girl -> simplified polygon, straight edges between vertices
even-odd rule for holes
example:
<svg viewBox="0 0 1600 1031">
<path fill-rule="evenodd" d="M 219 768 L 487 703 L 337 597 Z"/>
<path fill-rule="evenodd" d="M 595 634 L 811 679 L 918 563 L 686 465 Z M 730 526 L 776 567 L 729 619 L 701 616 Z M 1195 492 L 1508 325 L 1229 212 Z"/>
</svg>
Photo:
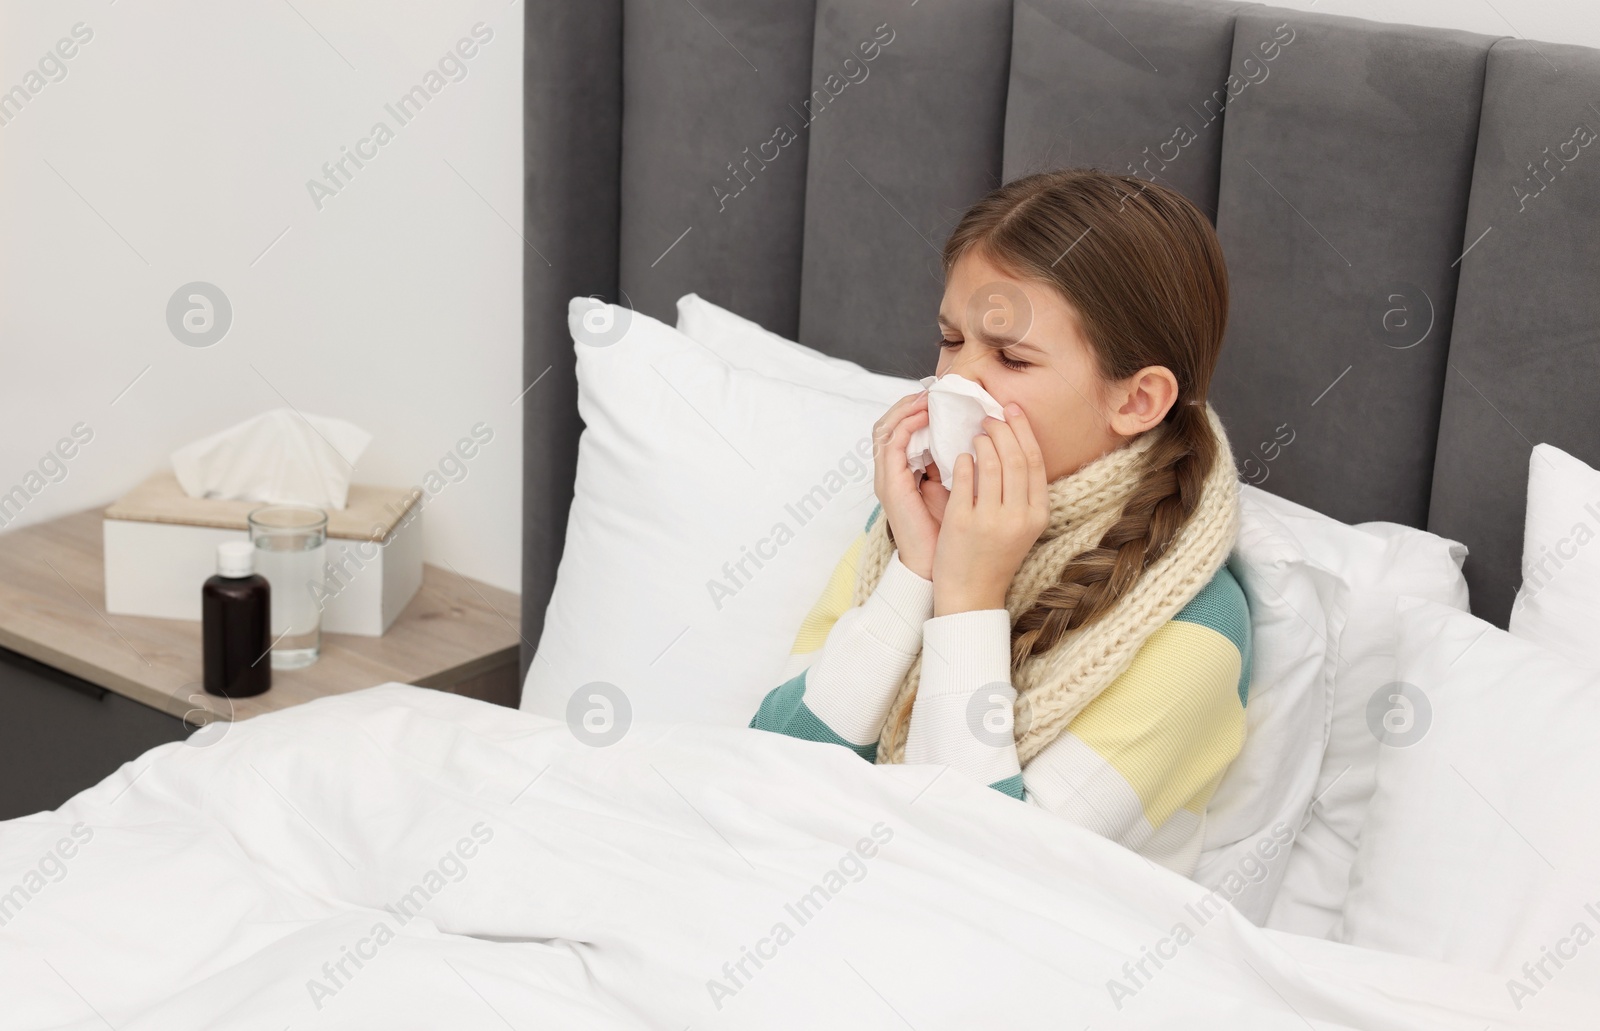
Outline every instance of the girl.
<svg viewBox="0 0 1600 1031">
<path fill-rule="evenodd" d="M 1017 179 L 993 191 L 967 211 L 945 245 L 937 375 L 956 373 L 979 384 L 1005 407 L 1006 420 L 988 419 L 945 485 L 933 465 L 920 477 L 906 460 L 910 433 L 928 422 L 926 392 L 902 398 L 874 425 L 876 506 L 799 631 L 781 685 L 769 692 L 750 726 L 851 748 L 868 761 L 947 764 L 999 791 L 1083 825 L 1187 876 L 1202 849 L 1206 804 L 1243 741 L 1251 651 L 1249 615 L 1243 592 L 1225 564 L 1238 530 L 1238 477 L 1223 427 L 1205 399 L 1223 338 L 1228 306 L 1227 269 L 1212 225 L 1191 203 L 1170 188 L 1131 177 L 1066 168 Z"/>
</svg>

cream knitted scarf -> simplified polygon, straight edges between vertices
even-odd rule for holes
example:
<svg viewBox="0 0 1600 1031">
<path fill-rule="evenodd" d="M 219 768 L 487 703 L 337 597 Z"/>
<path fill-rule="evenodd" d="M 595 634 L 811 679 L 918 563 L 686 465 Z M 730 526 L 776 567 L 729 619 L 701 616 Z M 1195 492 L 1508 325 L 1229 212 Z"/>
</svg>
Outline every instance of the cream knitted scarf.
<svg viewBox="0 0 1600 1031">
<path fill-rule="evenodd" d="M 1019 763 L 1022 767 L 1063 732 L 1071 721 L 1129 665 L 1148 636 L 1172 618 L 1203 587 L 1225 561 L 1235 541 L 1239 522 L 1239 481 L 1223 426 L 1208 402 L 1204 409 L 1220 448 L 1205 482 L 1199 503 L 1164 554 L 1146 570 L 1101 618 L 1066 633 L 1052 649 L 1027 657 L 1012 669 L 1011 682 L 1017 692 L 1013 724 Z M 1144 468 L 1144 456 L 1170 425 L 1164 423 L 1049 484 L 1050 516 L 1047 527 L 1022 562 L 1007 591 L 1005 607 L 1013 624 L 1076 556 L 1094 547 L 1121 515 L 1125 501 L 1137 487 Z M 880 734 L 877 763 L 903 763 L 906 733 L 923 663 L 920 652 L 903 678 Z M 858 606 L 871 596 L 895 548 L 887 536 L 887 519 L 875 519 L 860 556 L 853 602 Z"/>
</svg>

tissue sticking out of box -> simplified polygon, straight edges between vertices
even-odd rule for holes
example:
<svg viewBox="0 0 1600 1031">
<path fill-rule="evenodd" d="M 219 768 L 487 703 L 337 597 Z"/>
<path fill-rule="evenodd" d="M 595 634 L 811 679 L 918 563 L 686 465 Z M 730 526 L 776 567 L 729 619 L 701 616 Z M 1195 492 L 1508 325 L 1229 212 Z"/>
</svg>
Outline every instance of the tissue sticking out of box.
<svg viewBox="0 0 1600 1031">
<path fill-rule="evenodd" d="M 287 407 L 273 409 L 180 448 L 171 454 L 172 467 L 183 490 L 191 497 L 252 500 L 268 503 L 297 503 L 338 510 L 345 509 L 354 464 L 372 439 L 370 433 L 342 419 L 301 413 Z"/>
</svg>

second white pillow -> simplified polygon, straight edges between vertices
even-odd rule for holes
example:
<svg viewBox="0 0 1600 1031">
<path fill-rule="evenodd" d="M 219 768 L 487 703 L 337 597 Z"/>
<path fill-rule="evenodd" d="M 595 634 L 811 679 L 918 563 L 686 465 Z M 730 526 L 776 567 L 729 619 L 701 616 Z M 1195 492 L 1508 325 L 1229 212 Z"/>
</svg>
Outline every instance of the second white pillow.
<svg viewBox="0 0 1600 1031">
<path fill-rule="evenodd" d="M 1362 836 L 1375 783 L 1380 746 L 1369 717 L 1374 697 L 1387 698 L 1387 686 L 1398 679 L 1398 642 L 1394 620 L 1396 599 L 1403 594 L 1422 597 L 1464 612 L 1468 606 L 1468 591 L 1462 568 L 1468 550 L 1461 544 L 1415 528 L 1385 521 L 1348 525 L 1314 510 L 1278 499 L 1280 515 L 1313 569 L 1329 619 L 1324 629 L 1332 691 L 1327 712 L 1327 733 L 1314 789 L 1265 926 L 1317 937 L 1331 937 L 1347 897 L 1350 871 Z"/>
<path fill-rule="evenodd" d="M 1550 983 L 1588 992 L 1600 979 L 1600 831 L 1593 816 L 1600 777 L 1600 676 L 1464 612 L 1421 599 L 1401 598 L 1397 607 L 1400 647 L 1398 718 L 1391 723 L 1394 739 L 1382 752 L 1371 811 L 1354 868 L 1349 898 L 1338 938 L 1346 943 L 1492 971 L 1506 977 L 1509 1001 L 1520 1012 Z"/>
<path fill-rule="evenodd" d="M 1524 578 L 1510 613 L 1509 631 L 1518 637 L 1542 645 L 1587 668 L 1600 668 L 1600 544 L 1600 471 L 1558 448 L 1542 442 L 1533 449 L 1530 460 L 1522 565 Z"/>
<path fill-rule="evenodd" d="M 923 389 L 918 380 L 875 373 L 849 360 L 831 356 L 780 336 L 743 317 L 691 293 L 679 298 L 677 330 L 703 345 L 732 366 L 847 396 L 873 400 L 887 409 L 894 401 Z"/>
<path fill-rule="evenodd" d="M 563 554 L 521 704 L 522 709 L 557 718 L 620 722 L 624 708 L 635 718 L 745 726 L 779 677 L 797 628 L 875 504 L 871 428 L 890 402 L 850 397 L 733 366 L 683 334 L 641 313 L 580 296 L 569 303 L 583 432 Z"/>
</svg>

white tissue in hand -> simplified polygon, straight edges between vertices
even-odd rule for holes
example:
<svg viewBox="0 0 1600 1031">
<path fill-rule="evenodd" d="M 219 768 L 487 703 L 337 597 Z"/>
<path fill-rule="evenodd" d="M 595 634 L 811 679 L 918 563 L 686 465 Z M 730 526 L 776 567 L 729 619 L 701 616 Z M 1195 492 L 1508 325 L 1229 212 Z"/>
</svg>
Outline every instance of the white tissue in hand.
<svg viewBox="0 0 1600 1031">
<path fill-rule="evenodd" d="M 368 432 L 341 419 L 298 413 L 289 408 L 277 408 L 185 445 L 170 455 L 178 481 L 189 496 L 280 503 L 298 503 L 339 510 L 345 509 L 353 465 L 372 439 Z"/>
<path fill-rule="evenodd" d="M 987 416 L 1005 421 L 1003 407 L 977 383 L 953 372 L 940 377 L 925 377 L 920 382 L 928 391 L 929 424 L 913 431 L 908 446 L 907 459 L 913 471 L 921 471 L 931 462 L 937 467 L 942 487 L 950 489 L 958 456 L 963 453 L 976 455 L 971 440 L 982 431 L 982 420 Z"/>
</svg>

